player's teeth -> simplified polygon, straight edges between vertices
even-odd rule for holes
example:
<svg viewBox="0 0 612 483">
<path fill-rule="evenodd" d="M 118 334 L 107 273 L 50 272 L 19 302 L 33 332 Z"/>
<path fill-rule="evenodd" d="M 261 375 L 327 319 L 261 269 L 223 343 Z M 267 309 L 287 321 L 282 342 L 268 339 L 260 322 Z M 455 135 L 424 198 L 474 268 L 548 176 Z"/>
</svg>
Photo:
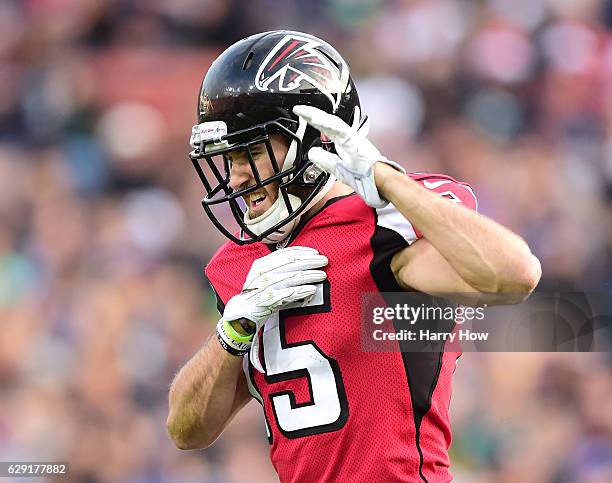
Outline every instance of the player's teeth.
<svg viewBox="0 0 612 483">
<path fill-rule="evenodd" d="M 256 195 L 251 195 L 250 201 L 252 202 L 250 203 L 256 204 L 260 203 L 265 197 L 265 195 L 261 194 L 254 194 Z"/>
</svg>

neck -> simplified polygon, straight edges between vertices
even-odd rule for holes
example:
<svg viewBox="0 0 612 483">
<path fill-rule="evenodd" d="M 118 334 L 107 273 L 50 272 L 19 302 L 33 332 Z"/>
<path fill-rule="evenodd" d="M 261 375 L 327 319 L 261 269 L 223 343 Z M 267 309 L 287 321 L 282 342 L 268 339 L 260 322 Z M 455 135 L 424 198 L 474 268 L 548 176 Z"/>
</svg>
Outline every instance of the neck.
<svg viewBox="0 0 612 483">
<path fill-rule="evenodd" d="M 348 186 L 344 184 L 337 180 L 332 186 L 330 190 L 304 215 L 307 220 L 319 212 L 328 200 L 341 196 L 347 195 L 353 192 L 354 190 Z"/>
</svg>

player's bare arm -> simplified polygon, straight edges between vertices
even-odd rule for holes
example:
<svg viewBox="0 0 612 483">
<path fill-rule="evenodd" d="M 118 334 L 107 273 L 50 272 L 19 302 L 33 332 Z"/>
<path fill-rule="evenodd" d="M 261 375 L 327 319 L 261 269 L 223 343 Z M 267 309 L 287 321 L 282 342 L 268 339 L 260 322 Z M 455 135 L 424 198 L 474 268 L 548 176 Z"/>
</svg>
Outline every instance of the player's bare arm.
<svg viewBox="0 0 612 483">
<path fill-rule="evenodd" d="M 252 265 L 241 292 L 229 300 L 217 325 L 216 337 L 211 337 L 204 346 L 180 371 L 172 384 L 169 396 L 168 432 L 177 446 L 182 449 L 205 448 L 214 442 L 234 416 L 246 403 L 250 397 L 242 368 L 242 358 L 246 353 L 257 354 L 257 346 L 251 350 L 255 334 L 272 314 L 295 303 L 303 303 L 311 298 L 316 290 L 315 284 L 326 280 L 325 272 L 317 269 L 327 265 L 327 259 L 312 248 L 294 246 L 275 252 L 256 260 Z M 256 363 L 257 357 L 250 357 Z"/>
<path fill-rule="evenodd" d="M 489 305 L 498 303 L 499 295 L 493 294 L 483 294 L 466 282 L 440 253 L 427 239 L 421 238 L 408 247 L 397 252 L 391 260 L 391 269 L 399 286 L 406 290 L 414 290 L 437 296 L 447 297 L 452 296 L 454 301 L 466 305 L 489 304 Z"/>
<path fill-rule="evenodd" d="M 210 337 L 204 345 L 179 372 L 172 383 L 169 394 L 169 414 L 167 420 L 167 431 L 179 449 L 193 449 L 206 448 L 215 441 L 237 412 L 251 399 L 247 387 L 242 370 L 242 358 L 235 356 L 224 350 L 216 337 Z"/>
<path fill-rule="evenodd" d="M 390 264 L 400 286 L 437 295 L 443 294 L 462 303 L 478 302 L 491 304 L 516 303 L 521 301 L 533 291 L 541 276 L 540 264 L 525 242 L 517 235 L 493 221 L 429 191 L 407 176 L 402 167 L 384 157 L 367 138 L 337 117 L 310 106 L 297 106 L 293 111 L 334 141 L 337 154 L 313 147 L 309 152 L 310 159 L 319 166 L 353 188 L 370 207 L 383 208 L 390 202 L 424 237 L 419 241 L 397 253 Z"/>
<path fill-rule="evenodd" d="M 376 184 L 381 195 L 388 200 L 423 234 L 423 238 L 396 255 L 392 263 L 398 281 L 405 287 L 421 290 L 419 283 L 428 284 L 427 292 L 477 292 L 488 296 L 479 300 L 489 303 L 507 303 L 520 302 L 533 291 L 541 276 L 540 264 L 523 239 L 508 229 L 488 218 L 440 196 L 424 188 L 417 182 L 385 164 L 376 162 L 375 169 Z M 453 276 L 451 267 L 459 277 Z"/>
</svg>

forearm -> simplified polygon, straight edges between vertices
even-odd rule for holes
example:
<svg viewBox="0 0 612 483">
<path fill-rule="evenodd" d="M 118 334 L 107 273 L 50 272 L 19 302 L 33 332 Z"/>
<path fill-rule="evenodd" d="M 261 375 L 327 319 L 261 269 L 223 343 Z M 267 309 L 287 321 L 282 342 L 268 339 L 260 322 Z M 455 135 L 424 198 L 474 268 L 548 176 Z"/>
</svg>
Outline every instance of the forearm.
<svg viewBox="0 0 612 483">
<path fill-rule="evenodd" d="M 204 345 L 179 372 L 172 383 L 169 394 L 169 413 L 167 423 L 168 432 L 177 446 L 183 449 L 204 447 L 212 443 L 221 432 L 236 408 L 237 387 L 242 370 L 242 358 L 231 355 L 221 347 L 216 337 L 212 335 Z"/>
<path fill-rule="evenodd" d="M 423 235 L 444 257 L 467 284 L 484 293 L 513 293 L 518 295 L 530 293 L 537 284 L 541 273 L 539 262 L 531 253 L 526 243 L 518 236 L 492 220 L 447 200 L 427 190 L 408 177 L 378 162 L 376 166 L 377 185 L 382 196 L 392 203 Z"/>
</svg>

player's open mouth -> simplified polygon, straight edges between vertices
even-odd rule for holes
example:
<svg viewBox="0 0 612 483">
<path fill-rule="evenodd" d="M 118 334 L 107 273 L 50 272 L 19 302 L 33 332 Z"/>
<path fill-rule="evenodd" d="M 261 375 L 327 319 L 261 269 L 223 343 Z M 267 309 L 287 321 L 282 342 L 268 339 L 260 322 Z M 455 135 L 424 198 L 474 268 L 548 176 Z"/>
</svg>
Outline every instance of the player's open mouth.
<svg viewBox="0 0 612 483">
<path fill-rule="evenodd" d="M 266 198 L 267 197 L 265 192 L 261 192 L 259 193 L 252 193 L 249 198 L 248 202 L 249 204 L 249 208 L 252 210 L 259 206 Z"/>
</svg>

